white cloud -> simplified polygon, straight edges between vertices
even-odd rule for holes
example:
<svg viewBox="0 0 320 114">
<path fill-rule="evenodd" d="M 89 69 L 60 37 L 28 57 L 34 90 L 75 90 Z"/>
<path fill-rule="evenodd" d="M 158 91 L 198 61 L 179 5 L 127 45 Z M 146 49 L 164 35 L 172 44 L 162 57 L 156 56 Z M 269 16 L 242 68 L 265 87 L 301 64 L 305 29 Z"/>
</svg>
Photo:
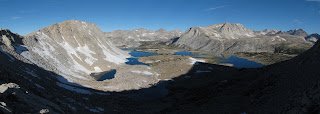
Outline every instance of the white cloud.
<svg viewBox="0 0 320 114">
<path fill-rule="evenodd" d="M 16 19 L 20 19 L 22 17 L 15 16 L 13 17 L 11 17 L 11 19 L 16 20 Z"/>
<path fill-rule="evenodd" d="M 320 2 L 320 0 L 307 0 L 305 1 L 316 2 Z"/>
<path fill-rule="evenodd" d="M 204 11 L 208 11 L 215 10 L 220 8 L 224 8 L 226 6 L 224 5 L 222 6 L 221 6 L 210 8 L 209 8 Z"/>
<path fill-rule="evenodd" d="M 20 10 L 19 13 L 24 13 L 22 14 L 27 13 L 33 13 L 35 11 L 31 10 Z"/>
<path fill-rule="evenodd" d="M 299 20 L 295 19 L 294 21 L 293 19 L 293 22 L 299 24 L 303 24 L 303 22 Z"/>
</svg>

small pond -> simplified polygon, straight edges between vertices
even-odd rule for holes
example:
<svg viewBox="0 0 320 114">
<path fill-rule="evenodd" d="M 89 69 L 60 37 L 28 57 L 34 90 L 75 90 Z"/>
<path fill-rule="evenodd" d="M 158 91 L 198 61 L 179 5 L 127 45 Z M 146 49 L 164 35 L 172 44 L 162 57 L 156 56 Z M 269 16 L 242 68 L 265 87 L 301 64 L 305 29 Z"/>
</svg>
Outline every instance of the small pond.
<svg viewBox="0 0 320 114">
<path fill-rule="evenodd" d="M 192 56 L 205 55 L 209 55 L 205 53 L 194 53 L 184 50 L 181 51 L 173 53 L 176 55 Z M 197 58 L 202 58 L 200 57 L 194 57 Z"/>
<path fill-rule="evenodd" d="M 95 73 L 89 74 L 97 80 L 97 81 L 101 81 L 105 80 L 112 79 L 115 77 L 116 71 L 117 70 L 110 70 L 112 71 L 108 71 L 99 73 Z"/>
<path fill-rule="evenodd" d="M 222 59 L 226 61 L 217 62 L 220 63 L 226 63 L 233 64 L 233 67 L 240 68 L 257 68 L 265 66 L 263 64 L 248 60 L 248 59 L 241 58 L 234 56 L 230 56 L 230 57 L 225 59 L 220 57 L 218 57 L 218 59 Z"/>
<path fill-rule="evenodd" d="M 149 64 L 143 63 L 139 61 L 138 62 L 138 57 L 148 56 L 153 55 L 157 55 L 157 53 L 152 53 L 137 51 L 130 51 L 130 53 L 129 54 L 133 57 L 131 58 L 127 58 L 128 62 L 124 62 L 128 65 L 145 65 L 149 66 Z"/>
<path fill-rule="evenodd" d="M 137 47 L 132 47 L 130 48 L 121 48 L 121 50 L 130 50 L 137 49 L 141 49 Z"/>
<path fill-rule="evenodd" d="M 127 58 L 128 61 L 124 63 L 126 63 L 128 65 L 145 65 L 149 66 L 149 64 L 143 63 L 139 61 L 138 62 L 138 58 Z"/>
<path fill-rule="evenodd" d="M 129 54 L 134 57 L 140 57 L 153 55 L 157 55 L 157 53 L 153 53 L 138 51 L 131 51 Z"/>
</svg>

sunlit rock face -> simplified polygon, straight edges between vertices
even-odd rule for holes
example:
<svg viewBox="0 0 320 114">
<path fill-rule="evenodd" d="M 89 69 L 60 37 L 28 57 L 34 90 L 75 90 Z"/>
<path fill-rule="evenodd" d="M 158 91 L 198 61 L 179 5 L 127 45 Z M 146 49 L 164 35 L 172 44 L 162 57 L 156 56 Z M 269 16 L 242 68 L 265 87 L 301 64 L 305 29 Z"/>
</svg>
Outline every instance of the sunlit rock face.
<svg viewBox="0 0 320 114">
<path fill-rule="evenodd" d="M 44 68 L 55 72 L 66 77 L 64 77 L 71 81 L 76 80 L 85 80 L 92 79 L 88 76 L 92 73 L 106 71 L 114 68 L 118 65 L 123 64 L 128 56 L 127 52 L 122 51 L 111 44 L 109 40 L 106 39 L 103 32 L 94 24 L 89 22 L 85 22 L 76 20 L 71 20 L 65 22 L 54 24 L 44 28 L 36 31 L 26 36 L 26 37 L 23 41 L 25 45 L 23 46 L 29 50 L 21 53 L 24 57 L 28 59 L 32 62 Z"/>
</svg>

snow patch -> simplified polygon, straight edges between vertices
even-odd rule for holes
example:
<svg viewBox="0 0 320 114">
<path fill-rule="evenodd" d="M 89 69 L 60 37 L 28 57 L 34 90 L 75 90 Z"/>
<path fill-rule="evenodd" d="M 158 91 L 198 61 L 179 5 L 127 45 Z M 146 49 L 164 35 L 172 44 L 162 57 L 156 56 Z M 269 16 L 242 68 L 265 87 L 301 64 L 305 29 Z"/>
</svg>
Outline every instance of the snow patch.
<svg viewBox="0 0 320 114">
<path fill-rule="evenodd" d="M 94 67 L 96 73 L 97 72 L 104 72 L 99 68 L 101 67 L 96 67 L 98 66 Z"/>
<path fill-rule="evenodd" d="M 245 35 L 249 37 L 253 37 L 254 35 L 246 33 Z"/>
<path fill-rule="evenodd" d="M 92 112 L 101 112 L 96 109 L 88 109 Z"/>
<path fill-rule="evenodd" d="M 35 83 L 34 85 L 38 87 L 39 88 L 45 89 L 43 88 L 45 87 L 40 86 L 40 85 Z"/>
<path fill-rule="evenodd" d="M 153 63 L 153 61 L 147 61 L 144 63 Z"/>
<path fill-rule="evenodd" d="M 2 48 L 0 48 L 0 51 L 5 54 L 13 61 L 16 59 L 9 54 L 2 50 Z"/>
<path fill-rule="evenodd" d="M 20 54 L 25 51 L 27 51 L 27 49 L 24 45 L 20 45 L 18 46 L 14 46 L 16 50 L 17 53 Z"/>
<path fill-rule="evenodd" d="M 213 33 L 215 37 L 221 37 L 221 35 L 216 33 Z"/>
<path fill-rule="evenodd" d="M 195 72 L 193 73 L 201 73 L 210 72 L 212 71 L 204 70 L 206 71 L 202 70 L 198 70 Z"/>
<path fill-rule="evenodd" d="M 86 58 L 85 60 L 86 64 L 87 62 L 90 66 L 95 62 L 91 60 L 92 59 Z"/>
<path fill-rule="evenodd" d="M 98 110 L 103 111 L 104 111 L 104 109 L 100 107 L 97 107 Z"/>
<path fill-rule="evenodd" d="M 104 50 L 103 49 L 103 53 L 106 57 L 105 56 L 104 60 L 115 63 L 116 64 L 120 64 L 126 62 L 126 60 L 120 58 Z"/>
<path fill-rule="evenodd" d="M 96 92 L 96 94 L 103 95 L 110 95 L 110 93 L 100 92 Z"/>
<path fill-rule="evenodd" d="M 28 70 L 25 71 L 25 72 L 33 76 L 34 77 L 39 78 L 37 79 L 41 79 L 39 76 L 32 71 Z"/>
<path fill-rule="evenodd" d="M 134 70 L 130 72 L 141 74 L 149 75 L 153 75 L 154 74 L 148 71 L 144 71 Z"/>
<path fill-rule="evenodd" d="M 173 79 L 163 79 L 161 80 L 168 81 L 176 81 Z"/>
<path fill-rule="evenodd" d="M 286 39 L 282 38 L 280 38 L 280 41 L 286 41 Z"/>
<path fill-rule="evenodd" d="M 94 62 L 98 60 L 99 59 L 94 58 L 91 54 L 96 54 L 94 52 L 90 50 L 88 46 L 85 44 L 86 45 L 82 47 L 78 47 L 76 50 L 81 53 L 85 55 L 87 58 L 85 59 L 89 59 L 86 61 L 89 61 Z"/>
<path fill-rule="evenodd" d="M 149 75 L 153 75 L 154 74 L 148 71 L 143 71 L 143 74 Z"/>
<path fill-rule="evenodd" d="M 57 82 L 56 83 L 57 85 L 68 90 L 83 94 L 92 94 L 90 91 L 78 88 L 74 87 L 64 84 Z"/>
<path fill-rule="evenodd" d="M 189 58 L 191 61 L 191 63 L 189 64 L 193 65 L 197 62 L 205 62 L 205 60 L 196 59 L 191 57 Z"/>
</svg>

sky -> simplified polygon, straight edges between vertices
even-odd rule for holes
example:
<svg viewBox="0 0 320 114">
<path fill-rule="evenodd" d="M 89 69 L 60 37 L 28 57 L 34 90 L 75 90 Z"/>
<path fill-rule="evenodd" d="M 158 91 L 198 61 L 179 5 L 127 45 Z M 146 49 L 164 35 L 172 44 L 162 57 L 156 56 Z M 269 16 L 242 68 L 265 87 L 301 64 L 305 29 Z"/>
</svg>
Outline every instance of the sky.
<svg viewBox="0 0 320 114">
<path fill-rule="evenodd" d="M 225 22 L 242 24 L 247 28 L 254 30 L 275 29 L 285 31 L 302 28 L 309 33 L 320 33 L 320 0 L 0 0 L 1 7 L 0 28 L 9 29 L 13 32 L 22 35 L 26 35 L 32 32 L 50 25 L 73 19 L 90 22 L 97 24 L 103 32 L 109 32 L 119 30 L 129 30 L 143 28 L 153 30 L 157 30 L 161 28 L 168 30 L 174 30 L 178 29 L 184 31 L 191 27 L 208 26 Z"/>
</svg>

